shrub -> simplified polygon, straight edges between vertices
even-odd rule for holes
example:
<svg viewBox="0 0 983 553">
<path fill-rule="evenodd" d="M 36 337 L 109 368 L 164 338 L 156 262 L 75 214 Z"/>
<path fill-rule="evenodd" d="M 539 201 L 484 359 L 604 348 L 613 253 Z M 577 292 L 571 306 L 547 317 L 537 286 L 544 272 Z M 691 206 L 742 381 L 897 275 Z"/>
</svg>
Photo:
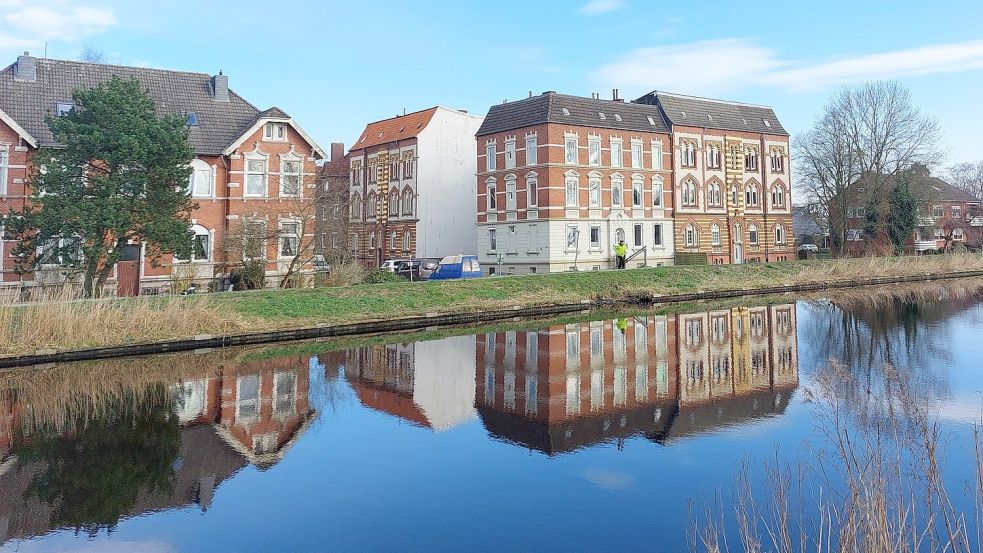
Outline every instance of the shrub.
<svg viewBox="0 0 983 553">
<path fill-rule="evenodd" d="M 248 262 L 241 266 L 231 271 L 231 278 L 236 290 L 242 290 L 261 289 L 265 287 L 265 265 L 261 262 Z"/>
<path fill-rule="evenodd" d="M 404 279 L 387 270 L 375 269 L 366 273 L 362 283 L 369 284 L 378 284 L 394 282 L 402 282 Z"/>
<path fill-rule="evenodd" d="M 349 286 L 362 283 L 365 276 L 365 269 L 360 263 L 354 262 L 344 262 L 333 266 L 331 272 L 324 280 L 325 285 L 330 286 Z"/>
</svg>

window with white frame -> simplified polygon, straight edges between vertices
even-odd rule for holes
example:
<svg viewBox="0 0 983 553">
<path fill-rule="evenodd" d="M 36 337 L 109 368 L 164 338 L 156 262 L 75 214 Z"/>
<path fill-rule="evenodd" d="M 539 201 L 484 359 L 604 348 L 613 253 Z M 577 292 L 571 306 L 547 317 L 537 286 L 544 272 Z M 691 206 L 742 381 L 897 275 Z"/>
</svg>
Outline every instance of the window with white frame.
<svg viewBox="0 0 983 553">
<path fill-rule="evenodd" d="M 276 372 L 274 376 L 273 405 L 273 413 L 280 416 L 293 414 L 296 407 L 296 374 L 293 372 Z"/>
<path fill-rule="evenodd" d="M 527 166 L 538 164 L 537 137 L 535 136 L 528 136 L 525 140 L 525 157 Z"/>
<path fill-rule="evenodd" d="M 960 219 L 961 217 L 961 206 L 957 205 L 952 205 L 951 208 L 951 217 L 954 219 Z"/>
<path fill-rule="evenodd" d="M 785 230 L 783 225 L 779 224 L 774 228 L 775 238 L 775 244 L 785 244 L 786 238 Z"/>
<path fill-rule="evenodd" d="M 963 229 L 961 228 L 955 228 L 952 233 L 952 239 L 956 241 L 961 241 L 965 239 L 965 235 Z"/>
<path fill-rule="evenodd" d="M 9 145 L 0 145 L 0 196 L 7 194 L 7 186 L 9 171 Z"/>
<path fill-rule="evenodd" d="M 862 241 L 863 239 L 862 229 L 847 229 L 847 241 Z"/>
<path fill-rule="evenodd" d="M 565 140 L 565 164 L 576 165 L 578 162 L 578 139 L 574 137 L 567 137 Z"/>
<path fill-rule="evenodd" d="M 370 253 L 376 249 L 376 234 L 373 230 L 373 232 L 370 232 L 368 239 L 368 245 L 370 252 Z"/>
<path fill-rule="evenodd" d="M 601 203 L 601 181 L 599 177 L 590 177 L 588 184 L 589 191 L 588 198 L 590 207 L 600 207 Z"/>
<path fill-rule="evenodd" d="M 643 224 L 634 224 L 633 227 L 633 233 L 634 245 L 636 248 L 640 248 L 644 246 L 643 231 Z"/>
<path fill-rule="evenodd" d="M 591 249 L 600 249 L 601 245 L 601 227 L 593 224 L 590 228 L 590 240 L 589 244 Z"/>
<path fill-rule="evenodd" d="M 403 215 L 413 216 L 414 211 L 414 202 L 413 191 L 408 185 L 403 189 L 401 205 L 402 203 L 402 209 L 401 211 Z"/>
<path fill-rule="evenodd" d="M 663 231 L 661 223 L 655 223 L 653 226 L 653 246 L 663 246 Z"/>
<path fill-rule="evenodd" d="M 536 176 L 531 175 L 526 177 L 527 193 L 527 207 L 538 207 L 538 180 Z"/>
<path fill-rule="evenodd" d="M 643 150 L 643 146 L 641 142 L 633 140 L 631 144 L 631 167 L 637 169 L 642 167 Z"/>
<path fill-rule="evenodd" d="M 515 139 L 505 141 L 505 168 L 510 169 L 515 168 L 516 164 L 516 156 Z"/>
<path fill-rule="evenodd" d="M 772 203 L 774 207 L 785 207 L 785 192 L 783 187 L 776 184 L 772 191 Z"/>
<path fill-rule="evenodd" d="M 355 190 L 352 195 L 349 208 L 350 212 L 350 216 L 351 220 L 356 221 L 361 220 L 362 216 L 363 205 L 360 194 Z"/>
<path fill-rule="evenodd" d="M 745 205 L 748 207 L 753 207 L 758 205 L 758 191 L 756 185 L 747 185 L 745 191 Z"/>
<path fill-rule="evenodd" d="M 411 232 L 409 230 L 405 230 L 403 234 L 402 242 L 402 247 L 403 251 L 407 251 L 407 252 L 411 250 L 412 238 Z"/>
<path fill-rule="evenodd" d="M 623 161 L 623 150 L 622 152 L 623 144 L 620 140 L 611 139 L 610 144 L 611 167 L 622 167 Z"/>
<path fill-rule="evenodd" d="M 784 151 L 779 148 L 772 149 L 770 158 L 771 160 L 771 171 L 777 173 L 782 173 L 784 170 Z"/>
<path fill-rule="evenodd" d="M 497 185 L 495 179 L 489 179 L 486 183 L 486 197 L 487 211 L 497 211 Z"/>
<path fill-rule="evenodd" d="M 237 377 L 236 396 L 236 419 L 243 422 L 258 419 L 259 413 L 260 379 L 259 375 L 246 375 Z"/>
<path fill-rule="evenodd" d="M 698 245 L 698 233 L 696 228 L 693 224 L 689 224 L 685 227 L 684 236 L 684 240 L 685 246 L 690 247 L 694 247 Z"/>
<path fill-rule="evenodd" d="M 682 185 L 682 205 L 688 207 L 697 206 L 697 187 L 695 182 L 691 179 L 686 179 Z"/>
<path fill-rule="evenodd" d="M 211 233 L 205 228 L 197 224 L 192 226 L 193 237 L 192 238 L 192 248 L 190 261 L 208 261 L 211 256 Z"/>
<path fill-rule="evenodd" d="M 76 264 L 83 259 L 83 254 L 81 240 L 77 237 L 59 238 L 61 237 L 52 237 L 45 242 L 39 245 L 36 252 L 37 260 L 40 265 L 56 266 L 68 266 Z"/>
<path fill-rule="evenodd" d="M 400 178 L 400 167 L 401 165 L 399 159 L 395 156 L 390 157 L 389 170 L 389 182 L 398 181 Z"/>
<path fill-rule="evenodd" d="M 389 245 L 389 249 L 392 250 L 396 250 L 397 240 L 397 233 L 395 230 L 390 233 Z"/>
<path fill-rule="evenodd" d="M 705 152 L 707 168 L 715 169 L 719 169 L 721 165 L 720 148 L 718 144 L 714 143 L 707 143 L 705 146 Z"/>
<path fill-rule="evenodd" d="M 718 207 L 722 205 L 721 202 L 721 193 L 720 186 L 717 182 L 713 182 L 709 184 L 707 192 L 707 202 L 709 206 L 714 206 Z"/>
<path fill-rule="evenodd" d="M 279 257 L 293 257 L 297 255 L 300 242 L 300 223 L 296 221 L 282 221 L 280 224 L 280 244 Z"/>
<path fill-rule="evenodd" d="M 738 190 L 736 186 L 731 186 L 731 207 L 737 207 L 739 200 Z"/>
<path fill-rule="evenodd" d="M 267 189 L 267 161 L 266 157 L 255 157 L 246 159 L 245 186 L 244 195 L 250 197 L 262 197 L 266 195 Z"/>
<path fill-rule="evenodd" d="M 652 169 L 659 170 L 663 168 L 663 154 L 662 143 L 657 141 L 652 141 L 651 145 L 652 155 Z"/>
<path fill-rule="evenodd" d="M 214 172 L 213 168 L 201 159 L 194 159 L 192 162 L 192 172 L 189 181 L 189 193 L 194 197 L 209 197 L 213 195 L 214 191 Z M 2 178 L 2 183 L 0 183 L 0 192 L 2 192 L 6 183 L 6 162 L 7 156 L 6 151 L 0 150 L 0 178 Z"/>
<path fill-rule="evenodd" d="M 579 181 L 578 177 L 572 176 L 568 176 L 565 180 L 565 203 L 567 207 L 577 207 L 579 204 Z"/>
<path fill-rule="evenodd" d="M 393 188 L 389 195 L 389 203 L 388 212 L 390 217 L 395 218 L 399 215 L 399 195 L 397 189 Z"/>
<path fill-rule="evenodd" d="M 643 188 L 644 184 L 641 176 L 632 176 L 632 207 L 641 207 L 643 204 Z"/>
<path fill-rule="evenodd" d="M 696 142 L 689 140 L 680 141 L 680 162 L 682 167 L 696 167 Z"/>
<path fill-rule="evenodd" d="M 492 171 L 496 170 L 496 146 L 495 142 L 490 144 L 486 145 L 486 171 Z"/>
<path fill-rule="evenodd" d="M 517 209 L 516 184 L 516 177 L 513 175 L 508 175 L 505 180 L 506 209 L 513 211 Z"/>
<path fill-rule="evenodd" d="M 935 205 L 934 207 L 933 205 L 933 217 L 937 218 L 941 218 L 945 216 L 944 210 L 944 206 L 939 205 Z"/>
<path fill-rule="evenodd" d="M 489 251 L 497 251 L 497 230 L 494 228 L 490 228 L 488 231 L 489 247 Z"/>
<path fill-rule="evenodd" d="M 589 139 L 588 144 L 588 164 L 592 166 L 597 166 L 601 165 L 601 143 L 599 138 L 597 139 Z"/>
<path fill-rule="evenodd" d="M 758 167 L 758 152 L 757 148 L 751 147 L 745 148 L 745 171 L 756 171 Z"/>
<path fill-rule="evenodd" d="M 619 178 L 612 178 L 611 205 L 615 208 L 620 208 L 623 204 L 623 181 Z"/>
<path fill-rule="evenodd" d="M 287 124 L 280 122 L 273 122 L 265 124 L 264 128 L 264 140 L 269 141 L 285 141 L 288 139 Z"/>
<path fill-rule="evenodd" d="M 663 207 L 663 197 L 664 187 L 662 178 L 657 176 L 652 178 L 652 207 Z"/>
<path fill-rule="evenodd" d="M 283 158 L 281 162 L 281 184 L 280 195 L 287 197 L 298 197 L 302 195 L 302 161 L 298 159 Z"/>
<path fill-rule="evenodd" d="M 371 191 L 367 197 L 366 201 L 367 207 L 367 220 L 376 220 L 380 206 L 379 205 L 377 196 L 375 192 Z"/>
<path fill-rule="evenodd" d="M 758 245 L 758 231 L 756 225 L 752 223 L 748 228 L 749 232 L 749 243 L 752 245 Z"/>
<path fill-rule="evenodd" d="M 350 236 L 350 242 L 349 244 L 350 250 L 353 256 L 357 255 L 358 248 L 359 238 L 357 233 L 352 233 Z"/>
<path fill-rule="evenodd" d="M 261 219 L 251 219 L 243 222 L 243 258 L 247 260 L 265 260 L 267 256 L 266 253 L 266 242 L 267 226 L 265 221 Z"/>
<path fill-rule="evenodd" d="M 578 227 L 575 225 L 568 225 L 566 232 L 566 246 L 567 250 L 577 250 L 579 243 L 579 236 L 580 232 Z"/>
<path fill-rule="evenodd" d="M 710 226 L 711 240 L 711 244 L 718 247 L 721 243 L 721 238 L 720 227 L 715 223 Z"/>
</svg>

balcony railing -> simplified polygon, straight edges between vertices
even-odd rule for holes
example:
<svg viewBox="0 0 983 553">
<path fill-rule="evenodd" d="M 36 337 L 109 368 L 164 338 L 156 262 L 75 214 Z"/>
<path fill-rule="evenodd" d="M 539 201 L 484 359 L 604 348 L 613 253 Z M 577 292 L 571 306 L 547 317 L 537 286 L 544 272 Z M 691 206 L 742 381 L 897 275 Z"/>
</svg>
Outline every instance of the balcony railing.
<svg viewBox="0 0 983 553">
<path fill-rule="evenodd" d="M 934 240 L 920 240 L 915 242 L 915 249 L 917 252 L 921 252 L 929 250 L 933 250 L 938 248 L 937 242 Z"/>
<path fill-rule="evenodd" d="M 931 216 L 923 216 L 918 216 L 918 226 L 927 227 L 933 227 L 935 224 L 935 218 Z"/>
</svg>

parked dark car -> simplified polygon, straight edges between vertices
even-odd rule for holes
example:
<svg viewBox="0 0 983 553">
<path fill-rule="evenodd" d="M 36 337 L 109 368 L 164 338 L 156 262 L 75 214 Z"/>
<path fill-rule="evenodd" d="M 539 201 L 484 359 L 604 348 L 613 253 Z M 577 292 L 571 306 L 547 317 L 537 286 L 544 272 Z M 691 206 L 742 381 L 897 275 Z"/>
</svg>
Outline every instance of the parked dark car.
<svg viewBox="0 0 983 553">
<path fill-rule="evenodd" d="M 438 263 L 432 260 L 422 259 L 412 259 L 408 260 L 400 261 L 395 268 L 395 274 L 413 281 L 427 280 L 432 272 L 438 267 Z"/>
</svg>

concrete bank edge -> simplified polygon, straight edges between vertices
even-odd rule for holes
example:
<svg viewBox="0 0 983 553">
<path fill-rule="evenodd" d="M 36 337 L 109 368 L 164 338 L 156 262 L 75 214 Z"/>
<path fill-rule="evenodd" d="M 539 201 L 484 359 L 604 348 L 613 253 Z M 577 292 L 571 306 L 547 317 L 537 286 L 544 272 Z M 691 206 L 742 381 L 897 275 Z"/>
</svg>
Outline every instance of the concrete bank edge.
<svg viewBox="0 0 983 553">
<path fill-rule="evenodd" d="M 791 285 L 717 291 L 704 291 L 656 296 L 641 295 L 615 300 L 584 300 L 574 303 L 529 307 L 519 307 L 474 313 L 441 314 L 435 313 L 422 316 L 303 328 L 252 333 L 215 336 L 208 335 L 168 341 L 60 351 L 47 350 L 19 356 L 0 357 L 0 368 L 9 368 L 98 359 L 178 352 L 319 338 L 364 335 L 407 330 L 447 327 L 470 323 L 497 322 L 526 317 L 567 314 L 598 307 L 634 304 L 669 304 L 696 301 L 767 295 L 892 284 L 977 277 L 983 277 L 983 270 L 887 277 L 824 283 Z"/>
</svg>

